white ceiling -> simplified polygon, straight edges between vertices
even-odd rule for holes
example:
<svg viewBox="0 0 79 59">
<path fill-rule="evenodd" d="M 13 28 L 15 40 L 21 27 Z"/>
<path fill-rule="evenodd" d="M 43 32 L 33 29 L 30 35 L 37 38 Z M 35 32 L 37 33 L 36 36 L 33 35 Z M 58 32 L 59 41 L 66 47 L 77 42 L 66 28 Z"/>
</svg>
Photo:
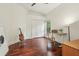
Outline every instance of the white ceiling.
<svg viewBox="0 0 79 59">
<path fill-rule="evenodd" d="M 36 5 L 32 6 L 31 7 L 32 3 L 28 3 L 24 4 L 26 3 L 22 4 L 23 6 L 31 10 L 45 14 L 49 13 L 51 11 L 55 8 L 61 4 L 59 3 L 50 3 L 46 4 L 42 3 L 36 3 Z"/>
</svg>

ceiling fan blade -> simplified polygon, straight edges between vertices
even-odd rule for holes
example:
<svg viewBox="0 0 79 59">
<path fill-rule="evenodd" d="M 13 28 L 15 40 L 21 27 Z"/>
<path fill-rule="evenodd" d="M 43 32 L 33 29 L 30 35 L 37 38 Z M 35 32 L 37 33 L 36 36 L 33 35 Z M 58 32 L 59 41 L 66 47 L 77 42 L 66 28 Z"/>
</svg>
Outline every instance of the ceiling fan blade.
<svg viewBox="0 0 79 59">
<path fill-rule="evenodd" d="M 32 6 L 33 6 L 37 3 L 33 3 Z"/>
<path fill-rule="evenodd" d="M 43 4 L 47 4 L 49 3 L 45 3 Z"/>
</svg>

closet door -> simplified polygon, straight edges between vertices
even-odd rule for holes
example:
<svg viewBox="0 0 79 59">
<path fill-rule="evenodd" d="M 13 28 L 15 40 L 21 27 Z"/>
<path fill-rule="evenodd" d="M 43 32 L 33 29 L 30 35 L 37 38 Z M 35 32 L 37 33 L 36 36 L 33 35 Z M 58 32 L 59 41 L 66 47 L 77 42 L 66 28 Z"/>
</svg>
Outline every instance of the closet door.
<svg viewBox="0 0 79 59">
<path fill-rule="evenodd" d="M 35 20 L 33 21 L 32 22 L 32 31 L 31 35 L 32 33 L 32 38 L 39 37 L 43 37 L 45 33 L 45 22 L 42 20 Z"/>
</svg>

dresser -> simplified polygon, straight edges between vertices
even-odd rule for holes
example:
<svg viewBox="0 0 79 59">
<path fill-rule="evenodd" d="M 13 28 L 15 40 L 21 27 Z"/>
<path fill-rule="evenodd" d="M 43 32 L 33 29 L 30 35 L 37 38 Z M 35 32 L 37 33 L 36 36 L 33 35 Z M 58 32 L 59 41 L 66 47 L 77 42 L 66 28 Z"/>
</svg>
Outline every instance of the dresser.
<svg viewBox="0 0 79 59">
<path fill-rule="evenodd" d="M 62 55 L 65 56 L 79 56 L 79 39 L 74 40 L 69 42 L 65 41 L 67 42 L 63 42 L 62 47 Z"/>
</svg>

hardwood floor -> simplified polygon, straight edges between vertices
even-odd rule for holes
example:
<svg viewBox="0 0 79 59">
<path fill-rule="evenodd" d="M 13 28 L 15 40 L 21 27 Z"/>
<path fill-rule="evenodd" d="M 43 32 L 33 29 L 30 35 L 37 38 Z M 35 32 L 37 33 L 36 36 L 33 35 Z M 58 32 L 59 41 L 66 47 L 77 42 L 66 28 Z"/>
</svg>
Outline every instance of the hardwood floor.
<svg viewBox="0 0 79 59">
<path fill-rule="evenodd" d="M 53 49 L 49 49 L 49 51 L 47 48 L 48 44 L 48 40 L 45 38 L 35 38 L 37 39 L 33 38 L 35 39 L 29 39 L 24 41 L 24 43 L 23 47 L 20 47 L 20 42 L 14 44 L 10 46 L 9 47 L 9 51 L 6 56 L 52 56 L 55 55 L 53 56 L 57 55 L 57 53 L 53 51 L 51 50 Z"/>
</svg>

